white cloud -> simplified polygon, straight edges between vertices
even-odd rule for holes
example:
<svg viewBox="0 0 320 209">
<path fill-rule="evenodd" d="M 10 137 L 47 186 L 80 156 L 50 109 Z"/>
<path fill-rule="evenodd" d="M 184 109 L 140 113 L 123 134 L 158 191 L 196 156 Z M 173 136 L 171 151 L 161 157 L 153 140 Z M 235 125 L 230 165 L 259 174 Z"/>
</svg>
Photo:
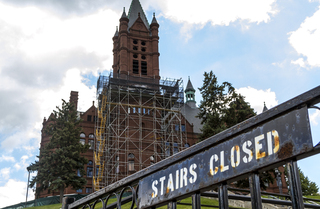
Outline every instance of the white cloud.
<svg viewBox="0 0 320 209">
<path fill-rule="evenodd" d="M 9 167 L 5 168 L 4 168 L 0 170 L 0 177 L 2 181 L 4 178 L 4 180 L 9 179 L 11 170 L 11 168 Z"/>
<path fill-rule="evenodd" d="M 313 125 L 317 126 L 320 120 L 320 111 L 318 110 L 317 110 L 312 114 L 310 116 L 310 121 L 311 121 Z"/>
<path fill-rule="evenodd" d="M 29 156 L 25 155 L 23 155 L 20 160 L 21 161 L 17 163 L 13 166 L 18 170 L 25 169 L 28 167 L 26 166 L 29 166 L 28 162 L 26 162 L 29 158 Z"/>
<path fill-rule="evenodd" d="M 163 16 L 175 22 L 184 23 L 183 29 L 182 33 L 187 31 L 187 28 L 192 29 L 193 25 L 198 25 L 199 28 L 202 28 L 205 24 L 209 23 L 212 25 L 224 25 L 228 26 L 229 24 L 238 20 L 242 21 L 246 21 L 248 23 L 256 23 L 267 22 L 270 20 L 271 16 L 277 13 L 276 5 L 275 4 L 276 0 L 267 0 L 263 1 L 247 0 L 241 1 L 235 0 L 213 1 L 203 0 L 199 0 L 195 2 L 191 1 L 179 0 L 171 0 L 163 1 L 156 6 L 160 5 L 163 13 Z"/>
<path fill-rule="evenodd" d="M 11 162 L 9 161 L 14 162 L 15 162 L 15 161 L 14 157 L 10 156 L 7 156 L 3 155 L 0 157 L 0 162 L 4 161 Z"/>
<path fill-rule="evenodd" d="M 259 90 L 249 86 L 247 87 L 243 87 L 239 89 L 235 90 L 239 93 L 244 96 L 245 96 L 245 100 L 247 103 L 248 101 L 251 106 L 258 114 L 262 112 L 264 106 L 264 102 L 265 103 L 268 109 L 269 109 L 277 105 L 278 105 L 278 101 L 277 101 L 275 92 L 272 92 L 271 89 L 263 90 Z"/>
<path fill-rule="evenodd" d="M 309 65 L 312 67 L 319 67 L 320 65 L 320 61 L 319 57 L 320 51 L 320 23 L 319 25 L 320 19 L 320 6 L 317 11 L 311 17 L 307 17 L 297 30 L 290 33 L 289 42 L 298 53 L 308 58 L 307 59 L 307 60 L 298 59 L 297 61 L 293 61 L 295 62 L 301 66 L 305 66 Z"/>
<path fill-rule="evenodd" d="M 298 58 L 298 59 L 294 61 L 292 59 L 291 63 L 297 65 L 298 65 L 303 68 L 306 68 L 306 64 L 307 64 L 305 60 L 302 58 Z"/>
<path fill-rule="evenodd" d="M 15 204 L 17 204 L 26 200 L 26 196 L 27 182 L 18 181 L 13 179 L 9 179 L 7 183 L 4 186 L 0 187 L 0 206 L 1 208 Z M 28 200 L 30 200 L 34 199 L 34 195 L 32 191 L 32 190 L 29 189 L 28 198 Z"/>
</svg>

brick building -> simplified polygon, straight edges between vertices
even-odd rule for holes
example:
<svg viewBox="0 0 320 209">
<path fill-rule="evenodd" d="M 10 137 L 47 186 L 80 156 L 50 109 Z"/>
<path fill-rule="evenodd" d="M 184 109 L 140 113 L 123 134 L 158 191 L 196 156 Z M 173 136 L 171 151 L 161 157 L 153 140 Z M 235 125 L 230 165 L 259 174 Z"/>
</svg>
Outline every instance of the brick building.
<svg viewBox="0 0 320 209">
<path fill-rule="evenodd" d="M 113 39 L 113 51 L 114 57 L 113 72 L 106 76 L 100 76 L 97 83 L 97 107 L 93 104 L 86 112 L 79 112 L 79 117 L 83 120 L 81 124 L 82 132 L 79 138 L 80 143 L 91 144 L 90 150 L 84 154 L 90 162 L 85 166 L 87 183 L 81 190 L 76 191 L 69 188 L 65 188 L 65 194 L 87 194 L 104 187 L 127 176 L 162 160 L 196 143 L 201 125 L 199 119 L 195 118 L 198 110 L 195 105 L 194 90 L 190 80 L 184 93 L 183 81 L 179 79 L 161 79 L 159 72 L 159 57 L 158 44 L 159 40 L 158 31 L 159 25 L 154 14 L 150 25 L 138 0 L 132 0 L 128 14 L 124 10 Z M 43 131 L 50 122 L 51 115 L 48 120 L 44 119 L 41 140 L 41 147 L 50 140 L 50 136 L 46 136 Z M 78 92 L 71 91 L 70 99 L 77 107 L 78 99 Z M 40 197 L 59 195 L 59 192 L 41 192 Z M 184 104 L 184 96 L 185 91 L 187 102 Z"/>
</svg>

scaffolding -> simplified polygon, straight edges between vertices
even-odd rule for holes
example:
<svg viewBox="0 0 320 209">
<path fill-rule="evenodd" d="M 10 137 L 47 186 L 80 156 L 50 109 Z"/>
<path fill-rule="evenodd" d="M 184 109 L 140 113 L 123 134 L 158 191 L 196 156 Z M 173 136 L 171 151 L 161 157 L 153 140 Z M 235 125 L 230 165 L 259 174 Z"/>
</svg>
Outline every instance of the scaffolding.
<svg viewBox="0 0 320 209">
<path fill-rule="evenodd" d="M 154 79 L 120 74 L 110 73 L 109 77 L 100 75 L 97 84 L 97 96 L 98 104 L 97 113 L 98 119 L 95 126 L 96 141 L 94 153 L 95 169 L 95 174 L 93 179 L 95 192 L 100 189 L 125 177 L 139 170 L 143 169 L 168 157 L 184 149 L 187 142 L 186 122 L 180 111 L 184 101 L 183 83 L 182 79 Z"/>
</svg>

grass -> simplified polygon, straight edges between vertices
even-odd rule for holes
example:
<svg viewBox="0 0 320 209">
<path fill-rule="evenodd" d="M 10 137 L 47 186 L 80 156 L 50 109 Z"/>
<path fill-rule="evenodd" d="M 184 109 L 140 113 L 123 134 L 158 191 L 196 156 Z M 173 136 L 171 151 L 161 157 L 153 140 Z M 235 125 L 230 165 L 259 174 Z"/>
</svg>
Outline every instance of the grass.
<svg viewBox="0 0 320 209">
<path fill-rule="evenodd" d="M 28 209 L 60 209 L 62 205 L 63 204 L 59 203 L 57 204 L 48 205 L 40 206 L 32 207 L 28 207 Z"/>
<path fill-rule="evenodd" d="M 308 195 L 310 196 L 305 196 L 303 197 L 314 199 L 319 199 L 320 201 L 320 195 Z"/>
<path fill-rule="evenodd" d="M 201 197 L 201 203 L 202 205 L 206 205 L 219 206 L 219 204 L 217 200 Z M 29 207 L 28 209 L 59 209 L 61 208 L 61 204 L 52 204 L 54 205 L 49 205 L 33 207 Z M 178 203 L 177 208 L 180 209 L 192 209 L 192 205 L 179 205 Z M 192 203 L 192 199 L 193 198 L 189 197 L 178 202 L 191 204 Z M 130 201 L 129 203 L 122 205 L 121 204 L 121 209 L 130 209 L 131 203 Z M 108 204 L 114 203 L 116 200 L 114 197 L 113 199 L 109 199 Z M 95 207 L 97 209 L 102 208 L 102 203 L 98 203 Z M 167 209 L 167 206 L 163 206 L 158 209 Z M 210 207 L 206 207 L 202 206 L 204 208 L 208 208 Z M 232 207 L 230 206 L 230 208 L 234 208 Z M 133 207 L 136 208 L 136 206 Z"/>
</svg>

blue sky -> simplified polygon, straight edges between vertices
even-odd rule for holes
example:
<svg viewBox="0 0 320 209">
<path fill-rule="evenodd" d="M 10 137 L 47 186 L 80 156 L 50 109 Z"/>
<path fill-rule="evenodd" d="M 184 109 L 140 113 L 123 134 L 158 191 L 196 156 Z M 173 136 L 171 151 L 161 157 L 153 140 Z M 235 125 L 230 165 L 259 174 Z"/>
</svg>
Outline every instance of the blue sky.
<svg viewBox="0 0 320 209">
<path fill-rule="evenodd" d="M 69 100 L 70 90 L 79 91 L 79 110 L 84 111 L 90 107 L 95 97 L 95 84 L 99 73 L 106 74 L 112 67 L 112 39 L 124 6 L 128 12 L 131 0 L 98 0 L 94 1 L 84 0 L 45 0 L 41 1 L 31 0 L 0 0 L 0 156 L 0 207 L 25 201 L 27 178 L 26 166 L 33 162 L 39 151 L 40 135 L 43 118 L 48 117 L 54 108 L 61 103 L 61 99 Z M 234 0 L 212 1 L 206 0 L 191 1 L 187 0 L 140 0 L 150 23 L 154 11 L 160 26 L 159 32 L 160 66 L 160 75 L 164 78 L 183 78 L 185 86 L 189 75 L 195 88 L 201 87 L 204 72 L 214 71 L 220 82 L 228 81 L 244 96 L 257 113 L 261 112 L 264 103 L 271 108 L 319 85 L 320 71 L 320 2 L 315 0 L 267 0 L 263 1 L 249 0 L 238 1 Z M 319 155 L 297 162 L 310 179 L 320 185 L 319 173 L 320 165 L 315 162 L 320 160 Z M 320 111 L 310 110 L 310 123 L 312 127 L 314 145 L 320 141 L 319 125 L 320 121 Z M 198 105 L 202 97 L 197 90 L 196 98 Z M 33 198 L 32 191 L 28 199 Z"/>
</svg>

